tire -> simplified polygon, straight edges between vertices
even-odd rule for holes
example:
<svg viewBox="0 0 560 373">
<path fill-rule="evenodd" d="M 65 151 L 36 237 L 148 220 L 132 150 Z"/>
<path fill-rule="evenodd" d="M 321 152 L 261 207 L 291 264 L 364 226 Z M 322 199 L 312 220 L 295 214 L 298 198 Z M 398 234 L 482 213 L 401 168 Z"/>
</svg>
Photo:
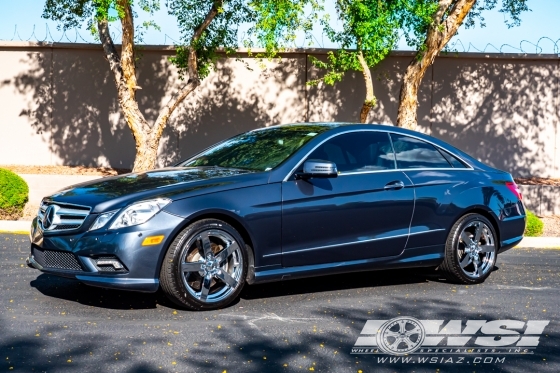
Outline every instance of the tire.
<svg viewBox="0 0 560 373">
<path fill-rule="evenodd" d="M 211 310 L 225 307 L 236 299 L 244 286 L 247 275 L 248 265 L 248 259 L 245 244 L 239 233 L 231 225 L 216 219 L 204 219 L 191 224 L 178 234 L 167 250 L 160 272 L 160 282 L 162 290 L 173 303 L 192 310 Z"/>
<path fill-rule="evenodd" d="M 475 284 L 482 283 L 490 274 L 494 268 L 497 259 L 498 245 L 497 235 L 491 222 L 483 216 L 475 213 L 470 213 L 460 218 L 452 227 L 447 239 L 445 247 L 445 257 L 439 269 L 451 282 L 465 284 Z"/>
</svg>

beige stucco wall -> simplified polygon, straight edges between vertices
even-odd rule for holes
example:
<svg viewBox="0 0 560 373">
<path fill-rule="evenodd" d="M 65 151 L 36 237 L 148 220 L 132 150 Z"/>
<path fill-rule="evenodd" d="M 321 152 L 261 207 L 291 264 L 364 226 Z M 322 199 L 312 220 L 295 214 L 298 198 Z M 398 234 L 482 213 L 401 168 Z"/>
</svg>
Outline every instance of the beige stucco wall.
<svg viewBox="0 0 560 373">
<path fill-rule="evenodd" d="M 3 141 L 0 147 L 0 164 L 55 165 L 98 165 L 129 168 L 134 160 L 134 141 L 119 111 L 113 79 L 100 48 L 94 45 L 13 43 L 5 42 L 0 45 L 0 134 Z M 420 104 L 418 110 L 419 130 L 443 139 L 484 161 L 519 176 L 537 176 L 560 177 L 560 136 L 558 114 L 559 59 L 555 56 L 459 54 L 439 57 L 424 78 L 419 94 Z M 185 157 L 222 139 L 253 128 L 298 121 L 356 121 L 365 92 L 361 75 L 351 73 L 335 87 L 308 87 L 305 82 L 318 77 L 318 71 L 307 61 L 307 52 L 322 58 L 324 51 L 301 51 L 286 54 L 281 61 L 260 61 L 247 57 L 219 61 L 215 72 L 205 79 L 201 87 L 183 103 L 170 120 L 160 147 L 159 165 L 165 165 Z M 168 59 L 174 51 L 168 47 L 145 47 L 139 65 L 139 84 L 142 88 L 136 95 L 148 121 L 154 121 L 160 109 L 183 83 Z M 395 53 L 372 71 L 378 106 L 370 113 L 369 122 L 395 123 L 401 78 L 412 57 L 410 53 Z"/>
</svg>

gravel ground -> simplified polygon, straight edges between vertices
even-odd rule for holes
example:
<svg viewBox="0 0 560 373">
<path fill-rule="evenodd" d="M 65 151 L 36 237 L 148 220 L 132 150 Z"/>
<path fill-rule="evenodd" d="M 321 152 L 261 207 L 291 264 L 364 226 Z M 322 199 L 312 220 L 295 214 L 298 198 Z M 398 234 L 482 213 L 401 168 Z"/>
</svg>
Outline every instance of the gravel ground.
<svg viewBox="0 0 560 373">
<path fill-rule="evenodd" d="M 560 237 L 560 216 L 551 216 L 547 217 L 542 217 L 541 220 L 542 220 L 544 224 L 544 228 L 542 236 L 547 237 Z"/>
<path fill-rule="evenodd" d="M 10 165 L 0 165 L 0 168 L 7 169 L 15 173 L 22 174 L 39 174 L 62 175 L 86 175 L 91 176 L 95 175 L 106 176 L 110 176 L 127 173 L 131 171 L 130 169 L 124 169 L 105 167 L 96 167 L 74 166 L 32 166 Z"/>
</svg>

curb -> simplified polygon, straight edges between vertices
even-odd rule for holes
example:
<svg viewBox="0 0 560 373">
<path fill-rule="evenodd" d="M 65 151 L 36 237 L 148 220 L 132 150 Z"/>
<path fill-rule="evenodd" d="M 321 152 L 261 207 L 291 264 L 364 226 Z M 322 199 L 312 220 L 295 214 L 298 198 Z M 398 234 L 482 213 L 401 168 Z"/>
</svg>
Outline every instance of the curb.
<svg viewBox="0 0 560 373">
<path fill-rule="evenodd" d="M 560 249 L 560 237 L 524 237 L 522 240 L 514 249 Z M 29 234 L 30 228 L 32 221 L 10 221 L 0 220 L 0 233 L 25 234 Z"/>
<path fill-rule="evenodd" d="M 28 235 L 29 234 L 32 221 L 22 220 L 24 221 L 12 221 L 0 220 L 0 233 L 24 234 Z"/>
<path fill-rule="evenodd" d="M 560 249 L 560 237 L 524 237 L 520 243 L 516 247 L 515 245 L 514 249 Z"/>
</svg>

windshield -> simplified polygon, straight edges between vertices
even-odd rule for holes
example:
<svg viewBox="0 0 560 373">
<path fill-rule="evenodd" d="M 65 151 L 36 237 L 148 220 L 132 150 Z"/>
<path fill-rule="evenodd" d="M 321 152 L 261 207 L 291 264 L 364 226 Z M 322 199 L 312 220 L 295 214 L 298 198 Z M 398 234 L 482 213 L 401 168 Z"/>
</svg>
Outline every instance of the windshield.
<svg viewBox="0 0 560 373">
<path fill-rule="evenodd" d="M 235 168 L 258 171 L 268 171 L 279 165 L 315 136 L 320 133 L 330 129 L 330 126 L 306 125 L 291 125 L 258 130 L 242 134 L 225 141 L 178 165 L 184 167 L 198 167 L 202 166 L 213 167 Z"/>
</svg>

